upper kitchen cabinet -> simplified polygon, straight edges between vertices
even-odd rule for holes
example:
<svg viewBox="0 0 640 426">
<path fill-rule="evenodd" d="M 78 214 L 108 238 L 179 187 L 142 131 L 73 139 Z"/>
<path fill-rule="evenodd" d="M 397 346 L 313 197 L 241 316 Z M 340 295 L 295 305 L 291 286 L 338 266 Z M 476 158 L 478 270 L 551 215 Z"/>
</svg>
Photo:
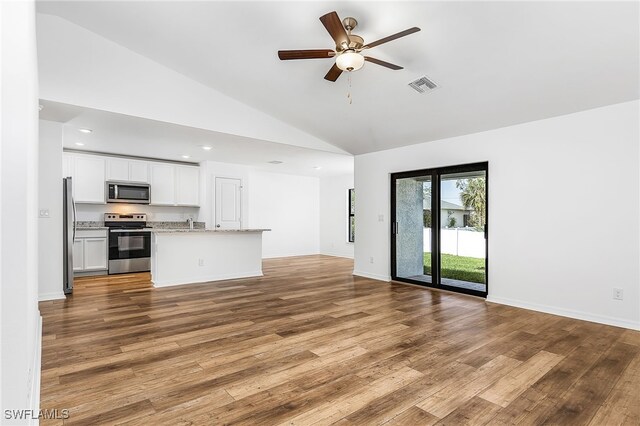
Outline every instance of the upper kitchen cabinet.
<svg viewBox="0 0 640 426">
<path fill-rule="evenodd" d="M 176 205 L 175 197 L 176 193 L 175 176 L 176 176 L 175 172 L 176 166 L 170 164 L 160 163 L 151 163 L 150 169 L 151 201 L 151 205 L 166 205 L 171 206 Z"/>
<path fill-rule="evenodd" d="M 94 155 L 69 154 L 65 153 L 63 157 L 63 171 L 68 175 L 72 177 L 73 193 L 75 203 L 101 204 L 105 204 L 105 159 Z"/>
<path fill-rule="evenodd" d="M 129 161 L 125 159 L 115 158 L 107 158 L 106 161 L 107 174 L 106 176 L 108 181 L 129 181 Z"/>
<path fill-rule="evenodd" d="M 107 166 L 107 180 L 112 181 L 136 182 L 149 183 L 149 169 L 148 162 L 118 158 L 106 158 Z"/>
<path fill-rule="evenodd" d="M 187 166 L 176 166 L 176 204 L 182 206 L 199 206 L 199 170 L 197 167 Z"/>
<path fill-rule="evenodd" d="M 150 163 L 151 205 L 179 206 L 199 206 L 199 168 L 196 166 L 184 166 L 165 163 Z"/>
<path fill-rule="evenodd" d="M 132 182 L 136 182 L 149 183 L 149 166 L 148 162 L 141 161 L 131 160 L 128 165 L 129 173 L 129 180 Z"/>
<path fill-rule="evenodd" d="M 200 176 L 199 167 L 195 165 L 185 165 L 167 162 L 157 162 L 134 159 L 69 152 L 63 152 L 63 177 L 71 176 L 75 203 L 105 204 L 106 200 L 105 193 L 106 181 L 114 181 L 150 184 L 151 205 L 166 206 L 199 206 Z"/>
<path fill-rule="evenodd" d="M 63 178 L 70 177 L 72 177 L 73 173 L 73 157 L 72 155 L 67 153 L 63 153 L 63 164 L 62 168 L 63 172 Z"/>
</svg>

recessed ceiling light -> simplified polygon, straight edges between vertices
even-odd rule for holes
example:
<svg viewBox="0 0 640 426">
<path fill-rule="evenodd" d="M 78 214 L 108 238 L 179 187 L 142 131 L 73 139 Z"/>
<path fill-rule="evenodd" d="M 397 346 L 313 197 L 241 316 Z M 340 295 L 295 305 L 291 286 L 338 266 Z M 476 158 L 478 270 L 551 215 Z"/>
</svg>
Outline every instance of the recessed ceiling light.
<svg viewBox="0 0 640 426">
<path fill-rule="evenodd" d="M 79 131 L 79 132 L 87 134 L 92 133 L 92 130 L 91 129 L 81 128 L 77 130 Z"/>
<path fill-rule="evenodd" d="M 273 164 L 281 164 L 284 162 L 277 160 L 271 160 L 273 161 L 269 161 L 268 163 Z"/>
<path fill-rule="evenodd" d="M 75 145 L 80 146 L 84 146 L 85 144 L 81 142 L 75 142 Z"/>
<path fill-rule="evenodd" d="M 207 145 L 203 146 L 202 145 L 202 149 L 208 151 L 212 149 L 212 147 L 210 146 L 205 146 Z"/>
<path fill-rule="evenodd" d="M 323 168 L 320 166 L 315 166 L 313 167 L 315 170 L 319 170 Z"/>
<path fill-rule="evenodd" d="M 189 155 L 182 155 L 182 158 L 187 159 L 191 158 L 191 156 Z"/>
</svg>

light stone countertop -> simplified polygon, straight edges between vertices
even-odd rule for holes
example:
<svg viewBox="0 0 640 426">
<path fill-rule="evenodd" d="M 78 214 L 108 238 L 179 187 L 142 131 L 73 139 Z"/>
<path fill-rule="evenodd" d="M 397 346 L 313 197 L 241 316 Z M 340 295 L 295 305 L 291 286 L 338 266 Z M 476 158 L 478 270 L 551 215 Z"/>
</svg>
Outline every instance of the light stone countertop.
<svg viewBox="0 0 640 426">
<path fill-rule="evenodd" d="M 239 233 L 258 232 L 271 231 L 271 229 L 190 229 L 186 228 L 172 229 L 159 229 L 153 228 L 152 232 L 157 234 L 174 233 Z"/>
<path fill-rule="evenodd" d="M 108 227 L 92 226 L 76 226 L 76 230 L 106 230 L 110 229 Z"/>
</svg>

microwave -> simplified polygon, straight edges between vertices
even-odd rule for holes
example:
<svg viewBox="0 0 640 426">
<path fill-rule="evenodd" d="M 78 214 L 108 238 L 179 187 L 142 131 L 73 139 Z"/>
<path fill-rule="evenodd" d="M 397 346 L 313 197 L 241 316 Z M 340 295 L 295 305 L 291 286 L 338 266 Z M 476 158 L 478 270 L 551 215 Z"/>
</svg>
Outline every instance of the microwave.
<svg viewBox="0 0 640 426">
<path fill-rule="evenodd" d="M 146 204 L 150 204 L 150 185 L 142 183 L 116 182 L 110 181 L 112 182 L 106 182 L 107 203 L 125 203 Z"/>
</svg>

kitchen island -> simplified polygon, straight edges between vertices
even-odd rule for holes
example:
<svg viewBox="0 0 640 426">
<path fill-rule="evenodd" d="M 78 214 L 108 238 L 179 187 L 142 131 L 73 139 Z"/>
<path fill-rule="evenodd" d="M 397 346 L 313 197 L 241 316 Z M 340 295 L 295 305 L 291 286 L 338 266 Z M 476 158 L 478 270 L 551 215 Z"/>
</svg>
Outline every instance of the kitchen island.
<svg viewBox="0 0 640 426">
<path fill-rule="evenodd" d="M 270 229 L 238 229 L 234 230 L 206 229 L 152 229 L 151 279 L 155 287 L 161 287 L 251 277 L 262 276 L 262 233 Z"/>
</svg>

